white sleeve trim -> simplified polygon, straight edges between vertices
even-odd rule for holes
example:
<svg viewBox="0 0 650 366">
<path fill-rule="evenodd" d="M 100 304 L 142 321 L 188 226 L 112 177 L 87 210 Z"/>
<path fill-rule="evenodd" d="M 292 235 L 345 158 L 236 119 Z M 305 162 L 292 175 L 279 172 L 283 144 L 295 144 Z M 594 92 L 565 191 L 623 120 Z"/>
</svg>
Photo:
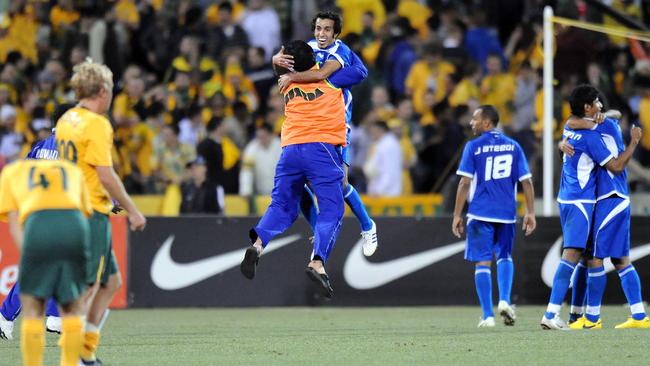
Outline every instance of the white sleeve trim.
<svg viewBox="0 0 650 366">
<path fill-rule="evenodd" d="M 529 174 L 526 174 L 520 177 L 519 180 L 521 182 L 527 179 L 528 179 L 532 178 L 532 174 L 531 173 L 527 173 Z"/>
<path fill-rule="evenodd" d="M 601 166 L 605 166 L 605 164 L 609 161 L 615 157 L 611 154 L 601 162 L 598 164 Z"/>
<path fill-rule="evenodd" d="M 469 178 L 473 178 L 474 176 L 475 175 L 464 171 L 458 170 L 457 170 L 456 174 L 462 176 L 468 177 Z"/>
</svg>

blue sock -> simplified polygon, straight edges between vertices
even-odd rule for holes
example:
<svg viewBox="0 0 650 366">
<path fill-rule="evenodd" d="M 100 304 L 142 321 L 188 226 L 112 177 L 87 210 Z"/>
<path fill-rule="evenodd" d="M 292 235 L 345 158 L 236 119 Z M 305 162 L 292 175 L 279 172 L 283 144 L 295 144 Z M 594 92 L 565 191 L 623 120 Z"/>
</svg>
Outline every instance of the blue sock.
<svg viewBox="0 0 650 366">
<path fill-rule="evenodd" d="M 642 301 L 641 292 L 641 285 L 639 276 L 634 266 L 631 264 L 626 267 L 618 271 L 619 276 L 621 280 L 621 284 L 626 297 L 630 306 L 632 317 L 636 320 L 641 320 L 645 318 L 646 314 Z"/>
<path fill-rule="evenodd" d="M 492 305 L 492 287 L 491 271 L 490 267 L 486 266 L 475 266 L 475 282 L 476 288 L 480 303 L 483 313 L 483 319 L 494 316 Z"/>
<path fill-rule="evenodd" d="M 300 202 L 300 209 L 303 215 L 308 222 L 313 232 L 315 232 L 316 220 L 317 220 L 318 212 L 317 205 L 315 200 L 315 196 L 312 190 L 305 184 L 302 194 Z"/>
<path fill-rule="evenodd" d="M 549 303 L 545 315 L 547 319 L 551 319 L 560 312 L 561 306 L 569 286 L 570 280 L 574 270 L 574 264 L 566 260 L 562 259 L 556 271 L 551 292 Z"/>
<path fill-rule="evenodd" d="M 60 316 L 58 308 L 56 301 L 52 298 L 51 298 L 47 301 L 45 314 L 46 316 L 50 316 L 59 317 Z"/>
<path fill-rule="evenodd" d="M 21 308 L 21 304 L 19 296 L 20 289 L 17 281 L 7 295 L 1 307 L 0 312 L 5 319 L 10 321 L 14 321 L 16 317 L 20 314 Z"/>
<path fill-rule="evenodd" d="M 511 294 L 513 279 L 514 271 L 514 267 L 511 257 L 507 258 L 504 258 L 497 260 L 497 277 L 499 293 L 499 301 L 505 301 L 509 304 L 511 304 Z"/>
<path fill-rule="evenodd" d="M 584 314 L 584 306 L 586 298 L 587 280 L 587 267 L 583 263 L 579 263 L 575 268 L 571 281 L 572 287 L 572 295 L 570 315 L 569 322 L 577 321 L 576 320 Z"/>
<path fill-rule="evenodd" d="M 372 221 L 367 212 L 365 206 L 362 201 L 357 191 L 352 185 L 348 183 L 344 193 L 344 197 L 345 201 L 348 205 L 356 217 L 360 224 L 362 231 L 369 231 L 372 227 Z"/>
<path fill-rule="evenodd" d="M 606 283 L 606 275 L 604 267 L 600 266 L 601 267 L 590 268 L 588 269 L 587 290 L 587 307 L 585 317 L 592 322 L 597 322 L 600 317 L 600 309 Z"/>
</svg>

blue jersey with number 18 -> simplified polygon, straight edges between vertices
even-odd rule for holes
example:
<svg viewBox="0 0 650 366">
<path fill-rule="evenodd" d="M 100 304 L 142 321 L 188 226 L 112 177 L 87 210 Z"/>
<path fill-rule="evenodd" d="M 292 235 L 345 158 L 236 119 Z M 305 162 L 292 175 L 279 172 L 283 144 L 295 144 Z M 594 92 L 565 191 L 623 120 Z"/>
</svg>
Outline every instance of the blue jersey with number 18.
<svg viewBox="0 0 650 366">
<path fill-rule="evenodd" d="M 512 223 L 516 222 L 516 195 L 517 181 L 522 181 L 531 177 L 526 158 L 520 145 L 515 141 L 496 130 L 491 130 L 468 142 L 465 146 L 457 174 L 472 178 L 469 196 L 468 218 L 489 222 Z"/>
</svg>

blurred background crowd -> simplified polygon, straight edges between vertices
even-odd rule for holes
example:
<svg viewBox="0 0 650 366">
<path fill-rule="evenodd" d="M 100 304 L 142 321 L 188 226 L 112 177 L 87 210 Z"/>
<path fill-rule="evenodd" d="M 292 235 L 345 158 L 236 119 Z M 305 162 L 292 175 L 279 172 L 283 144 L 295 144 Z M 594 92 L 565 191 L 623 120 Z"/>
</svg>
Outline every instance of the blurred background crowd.
<svg viewBox="0 0 650 366">
<path fill-rule="evenodd" d="M 67 83 L 73 66 L 89 57 L 110 67 L 114 74 L 115 96 L 109 116 L 115 131 L 114 165 L 131 194 L 162 194 L 172 186 L 182 190 L 184 210 L 218 212 L 220 206 L 202 203 L 220 201 L 220 194 L 268 195 L 272 189 L 274 168 L 280 152 L 278 135 L 283 121 L 283 101 L 278 92 L 270 58 L 286 40 L 312 38 L 311 19 L 318 10 L 339 9 L 344 21 L 341 38 L 365 61 L 370 73 L 367 81 L 352 89 L 354 98 L 350 180 L 359 191 L 375 196 L 393 196 L 437 192 L 448 196 L 455 186 L 455 169 L 464 142 L 472 136 L 469 126 L 472 111 L 480 104 L 494 104 L 499 110 L 502 128 L 524 146 L 538 189 L 541 184 L 542 56 L 542 6 L 552 4 L 557 15 L 614 26 L 618 23 L 579 0 L 201 0 L 118 0 L 113 2 L 90 0 L 0 0 L 0 157 L 2 165 L 26 154 L 33 143 L 48 136 L 55 123 L 57 109 L 75 101 Z M 650 131 L 650 48 L 649 44 L 556 25 L 555 74 L 555 138 L 560 138 L 562 122 L 569 117 L 568 94 L 579 83 L 588 82 L 600 88 L 608 108 L 621 110 L 623 129 L 636 120 Z M 650 188 L 650 133 L 646 133 L 632 169 L 635 190 Z M 650 2 L 637 0 L 606 0 L 607 5 L 650 27 Z M 389 186 L 372 184 L 376 180 L 395 182 Z M 401 171 L 381 168 L 390 164 L 402 167 Z"/>
</svg>

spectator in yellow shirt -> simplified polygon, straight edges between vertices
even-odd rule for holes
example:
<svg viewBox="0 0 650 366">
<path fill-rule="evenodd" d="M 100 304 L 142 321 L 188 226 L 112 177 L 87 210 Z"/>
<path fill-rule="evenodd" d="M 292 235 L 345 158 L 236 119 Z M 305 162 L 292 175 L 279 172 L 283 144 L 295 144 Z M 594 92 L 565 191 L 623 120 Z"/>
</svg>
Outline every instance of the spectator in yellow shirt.
<svg viewBox="0 0 650 366">
<path fill-rule="evenodd" d="M 386 17 L 386 12 L 382 0 L 337 0 L 336 4 L 341 10 L 344 21 L 341 36 L 345 36 L 349 33 L 355 33 L 360 34 L 362 30 L 362 18 L 365 12 L 371 11 L 374 15 L 374 30 L 377 31 L 384 25 Z"/>
<path fill-rule="evenodd" d="M 58 4 L 51 8 L 50 15 L 50 22 L 54 32 L 61 34 L 64 28 L 73 24 L 77 22 L 80 18 L 80 13 L 75 10 L 72 0 L 58 0 Z"/>
<path fill-rule="evenodd" d="M 455 72 L 455 66 L 443 59 L 441 54 L 442 50 L 438 45 L 430 44 L 424 47 L 422 60 L 416 62 L 412 67 L 405 81 L 406 92 L 412 99 L 414 107 L 417 113 L 424 114 L 427 112 L 424 97 L 429 90 L 434 93 L 434 102 L 439 102 L 446 96 L 447 90 L 448 76 Z"/>
<path fill-rule="evenodd" d="M 512 112 L 514 95 L 516 86 L 515 79 L 511 74 L 504 72 L 502 67 L 501 56 L 497 54 L 490 54 L 487 59 L 487 74 L 482 81 L 480 89 L 481 95 L 481 104 L 490 104 L 496 107 L 500 116 L 500 125 L 505 127 L 510 126 L 512 119 Z"/>
</svg>

